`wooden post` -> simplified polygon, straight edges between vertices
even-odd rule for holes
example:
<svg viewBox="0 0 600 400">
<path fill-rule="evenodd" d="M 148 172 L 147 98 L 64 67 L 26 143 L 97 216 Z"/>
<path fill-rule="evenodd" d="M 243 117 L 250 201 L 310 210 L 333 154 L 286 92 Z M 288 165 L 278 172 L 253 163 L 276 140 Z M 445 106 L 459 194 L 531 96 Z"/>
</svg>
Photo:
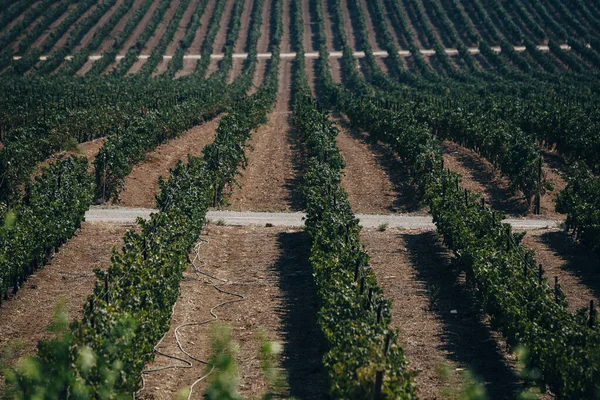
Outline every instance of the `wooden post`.
<svg viewBox="0 0 600 400">
<path fill-rule="evenodd" d="M 381 321 L 383 305 L 383 301 L 382 300 L 379 304 L 377 311 L 377 323 L 378 325 Z"/>
<path fill-rule="evenodd" d="M 356 261 L 355 266 L 355 270 L 354 279 L 355 283 L 358 279 L 359 275 L 359 269 L 360 265 L 359 261 Z"/>
<path fill-rule="evenodd" d="M 555 301 L 558 302 L 559 300 L 559 289 L 558 276 L 555 276 L 555 280 L 554 278 L 555 283 L 554 287 L 555 295 Z"/>
<path fill-rule="evenodd" d="M 595 314 L 596 314 L 594 306 L 594 300 L 590 300 L 589 311 L 589 327 L 592 328 L 594 327 L 596 317 Z"/>
<path fill-rule="evenodd" d="M 92 297 L 90 301 L 90 313 L 91 317 L 90 322 L 92 328 L 94 328 L 94 298 Z"/>
<path fill-rule="evenodd" d="M 384 356 L 385 356 L 387 360 L 387 358 L 389 351 L 391 337 L 389 332 L 386 336 L 384 344 Z"/>
<path fill-rule="evenodd" d="M 483 197 L 481 197 L 481 210 L 483 211 L 485 208 L 485 198 Z"/>
<path fill-rule="evenodd" d="M 109 303 L 109 295 L 108 278 L 108 272 L 104 277 L 104 281 L 105 297 L 105 301 L 108 306 Z"/>
<path fill-rule="evenodd" d="M 374 400 L 378 400 L 382 399 L 382 387 L 383 383 L 384 371 L 379 369 L 376 373 L 375 383 L 374 392 Z"/>
<path fill-rule="evenodd" d="M 365 281 L 364 277 L 362 277 L 360 283 L 360 287 L 359 294 L 362 295 L 364 291 Z"/>
<path fill-rule="evenodd" d="M 373 288 L 369 288 L 368 297 L 368 305 L 370 305 L 371 304 L 374 290 Z"/>
<path fill-rule="evenodd" d="M 543 268 L 541 262 L 538 267 L 539 280 L 539 284 L 542 284 L 543 280 Z"/>
<path fill-rule="evenodd" d="M 543 157 L 540 155 L 539 163 L 538 168 L 537 189 L 537 191 L 535 199 L 535 206 L 534 213 L 538 216 L 541 212 L 541 195 L 542 175 Z"/>
</svg>

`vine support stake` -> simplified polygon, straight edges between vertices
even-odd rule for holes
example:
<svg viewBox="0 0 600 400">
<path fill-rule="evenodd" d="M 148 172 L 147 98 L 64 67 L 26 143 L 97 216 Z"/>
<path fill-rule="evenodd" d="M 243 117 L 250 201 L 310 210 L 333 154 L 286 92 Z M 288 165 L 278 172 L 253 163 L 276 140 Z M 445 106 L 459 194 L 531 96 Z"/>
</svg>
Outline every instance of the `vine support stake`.
<svg viewBox="0 0 600 400">
<path fill-rule="evenodd" d="M 108 279 L 108 272 L 104 277 L 104 283 L 105 297 L 105 301 L 108 306 L 109 303 L 109 296 Z"/>
<path fill-rule="evenodd" d="M 382 387 L 383 383 L 384 371 L 379 369 L 376 373 L 374 391 L 374 400 L 379 400 L 383 398 L 382 395 Z"/>
<path fill-rule="evenodd" d="M 379 304 L 377 311 L 377 323 L 378 325 L 381 321 L 383 306 L 383 302 L 382 300 Z"/>
<path fill-rule="evenodd" d="M 543 281 L 543 268 L 541 262 L 538 267 L 539 280 L 539 284 L 541 285 Z"/>
<path fill-rule="evenodd" d="M 559 287 L 558 276 L 555 276 L 554 279 L 554 283 L 555 301 L 558 302 L 559 300 Z"/>
<path fill-rule="evenodd" d="M 596 316 L 596 311 L 594 307 L 594 300 L 590 300 L 589 311 L 589 327 L 592 328 L 594 327 Z"/>
<path fill-rule="evenodd" d="M 364 277 L 362 277 L 360 281 L 360 285 L 359 294 L 362 295 L 364 291 L 365 281 Z"/>
<path fill-rule="evenodd" d="M 541 195 L 542 187 L 541 189 L 542 181 L 542 176 L 543 156 L 540 155 L 538 167 L 537 185 L 537 189 L 535 199 L 535 203 L 534 214 L 539 215 L 540 215 L 541 211 Z"/>
</svg>

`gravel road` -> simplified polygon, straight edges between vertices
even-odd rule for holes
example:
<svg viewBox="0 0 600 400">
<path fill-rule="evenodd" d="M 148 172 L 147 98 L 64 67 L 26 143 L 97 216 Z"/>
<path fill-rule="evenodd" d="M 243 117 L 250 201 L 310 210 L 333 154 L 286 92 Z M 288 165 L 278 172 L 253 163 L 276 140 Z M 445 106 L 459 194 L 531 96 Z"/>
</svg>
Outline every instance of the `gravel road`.
<svg viewBox="0 0 600 400">
<path fill-rule="evenodd" d="M 263 226 L 267 225 L 287 227 L 303 227 L 305 213 L 277 213 L 255 212 L 209 211 L 206 218 L 214 223 L 220 221 L 226 225 L 241 226 Z M 382 215 L 356 214 L 363 228 L 376 228 L 384 224 L 389 228 L 412 230 L 434 230 L 435 226 L 430 216 L 399 214 Z M 85 215 L 86 221 L 93 222 L 102 222 L 120 224 L 130 224 L 135 222 L 138 217 L 148 219 L 155 210 L 138 208 L 108 207 L 92 207 Z M 550 219 L 523 219 L 511 218 L 503 221 L 512 225 L 514 229 L 526 230 L 561 228 L 562 221 Z"/>
</svg>

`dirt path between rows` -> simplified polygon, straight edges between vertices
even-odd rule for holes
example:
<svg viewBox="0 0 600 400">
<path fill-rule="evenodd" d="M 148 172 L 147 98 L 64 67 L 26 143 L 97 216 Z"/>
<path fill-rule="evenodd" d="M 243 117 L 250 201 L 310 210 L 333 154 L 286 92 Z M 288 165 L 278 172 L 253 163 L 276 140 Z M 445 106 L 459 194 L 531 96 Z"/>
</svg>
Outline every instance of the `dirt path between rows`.
<svg viewBox="0 0 600 400">
<path fill-rule="evenodd" d="M 234 187 L 229 201 L 231 205 L 227 209 L 246 211 L 290 211 L 299 209 L 297 190 L 298 186 L 297 179 L 298 172 L 297 165 L 294 161 L 297 154 L 294 149 L 294 143 L 290 133 L 291 129 L 289 122 L 290 115 L 291 79 L 291 60 L 281 60 L 279 74 L 279 87 L 276 105 L 273 112 L 269 116 L 269 121 L 253 132 L 249 143 L 251 151 L 247 151 L 248 163 L 246 170 L 241 171 L 242 175 L 238 180 L 241 187 Z"/>
<path fill-rule="evenodd" d="M 327 0 L 321 0 L 321 6 L 323 14 L 326 45 L 329 52 L 334 51 L 340 51 L 341 49 L 338 43 L 334 43 L 334 39 L 332 21 L 329 14 Z"/>
<path fill-rule="evenodd" d="M 259 0 L 245 0 L 244 7 L 241 18 L 240 34 L 235 44 L 234 49 L 234 53 L 241 53 L 246 52 L 246 48 L 250 27 L 252 20 L 252 12 L 254 7 L 255 1 L 261 1 Z"/>
<path fill-rule="evenodd" d="M 124 30 L 125 26 L 135 12 L 140 9 L 145 0 L 136 0 L 131 8 L 121 19 L 112 30 L 110 34 L 103 42 L 100 46 L 97 51 L 98 54 L 101 54 L 112 48 L 115 38 Z"/>
<path fill-rule="evenodd" d="M 158 180 L 160 176 L 168 178 L 170 169 L 176 166 L 179 160 L 186 162 L 188 153 L 197 157 L 202 154 L 202 150 L 205 146 L 213 141 L 220 118 L 215 118 L 189 130 L 178 137 L 161 145 L 154 151 L 148 155 L 147 160 L 135 165 L 130 173 L 125 179 L 125 183 L 120 196 L 120 204 L 127 207 L 138 207 L 153 208 L 155 204 L 155 194 L 159 192 Z"/>
<path fill-rule="evenodd" d="M 8 45 L 12 48 L 13 52 L 17 51 L 20 43 L 33 28 L 40 22 L 41 22 L 44 16 L 43 14 L 34 21 L 25 29 Z M 47 36 L 56 25 L 57 21 L 55 21 L 49 26 L 40 36 Z M 70 5 L 64 13 L 56 19 L 62 21 L 70 11 L 74 7 Z M 58 7 L 58 3 L 47 9 L 46 13 L 50 12 L 57 7 Z M 38 37 L 32 44 L 29 49 L 34 48 L 35 44 L 41 39 Z M 9 29 L 4 28 L 3 32 L 9 32 Z"/>
<path fill-rule="evenodd" d="M 350 198 L 353 208 L 365 207 L 365 213 L 386 213 L 393 212 L 414 213 L 418 215 L 426 214 L 426 207 L 419 203 L 414 188 L 410 183 L 408 173 L 400 160 L 388 146 L 380 143 L 370 143 L 368 134 L 351 129 L 348 120 L 344 117 L 339 120 L 347 135 L 349 144 L 338 143 L 347 164 L 347 183 L 343 183 L 347 191 L 353 193 Z M 343 151 L 342 146 L 354 146 Z M 368 209 L 379 204 L 372 210 Z M 344 136 L 340 135 L 339 141 Z M 354 195 L 356 200 L 351 200 Z"/>
<path fill-rule="evenodd" d="M 57 303 L 64 299 L 70 321 L 80 318 L 83 305 L 88 295 L 92 292 L 95 279 L 93 268 L 105 269 L 109 264 L 113 246 L 122 247 L 122 236 L 133 226 L 84 222 L 81 228 L 71 240 L 64 245 L 47 266 L 35 272 L 19 291 L 0 306 L 0 353 L 9 348 L 14 349 L 14 354 L 3 362 L 12 367 L 21 356 L 35 353 L 38 341 L 49 337 L 47 330 Z M 0 370 L 0 397 L 2 393 L 3 377 Z"/>
<path fill-rule="evenodd" d="M 227 80 L 228 84 L 231 84 L 235 79 L 235 78 L 239 76 L 243 70 L 245 60 L 241 59 L 233 59 L 231 68 L 228 74 Z"/>
<path fill-rule="evenodd" d="M 394 189 L 393 185 L 383 169 L 378 165 L 377 156 L 366 143 L 358 138 L 358 134 L 351 132 L 346 121 L 337 118 L 339 133 L 336 139 L 336 143 L 346 164 L 342 178 L 342 186 L 347 193 L 354 212 L 361 213 L 386 214 L 394 211 L 394 202 L 398 195 Z"/>
<path fill-rule="evenodd" d="M 558 277 L 558 281 L 565 294 L 571 313 L 579 309 L 589 307 L 589 301 L 593 299 L 596 305 L 600 304 L 600 271 L 597 267 L 598 260 L 580 249 L 576 243 L 562 230 L 541 230 L 527 233 L 522 242 L 524 246 L 535 251 L 535 260 L 543 266 L 545 276 L 548 280 L 549 285 L 553 287 L 555 277 Z"/>
<path fill-rule="evenodd" d="M 354 33 L 354 29 L 351 18 L 350 12 L 348 8 L 348 0 L 340 0 L 340 6 L 342 14 L 344 29 L 346 36 L 346 43 L 349 47 L 355 51 L 364 50 L 363 48 L 357 48 L 356 37 Z"/>
<path fill-rule="evenodd" d="M 70 36 L 73 29 L 79 22 L 87 18 L 91 13 L 95 11 L 98 6 L 99 5 L 95 4 L 88 8 L 86 12 L 83 13 L 77 21 L 75 21 L 63 35 L 48 52 L 48 55 L 62 48 L 66 45 L 67 41 Z"/>
<path fill-rule="evenodd" d="M 371 14 L 370 9 L 367 4 L 367 0 L 360 0 L 360 4 L 363 10 L 363 15 L 364 13 L 368 36 L 367 39 L 372 47 L 373 51 L 380 51 L 382 50 L 378 44 L 376 32 L 373 24 L 373 20 Z"/>
<path fill-rule="evenodd" d="M 173 18 L 176 12 L 179 7 L 179 1 L 173 1 L 165 13 L 161 21 L 156 28 L 153 34 L 150 38 L 146 43 L 143 49 L 140 54 L 146 54 L 150 55 L 154 49 L 159 43 L 165 33 L 170 22 Z M 135 74 L 139 72 L 142 68 L 144 64 L 149 60 L 146 59 L 138 59 L 131 67 L 128 73 Z M 192 4 L 188 4 L 188 8 L 190 8 Z"/>
<path fill-rule="evenodd" d="M 200 19 L 200 26 L 196 33 L 194 38 L 188 50 L 188 53 L 193 54 L 200 54 L 200 50 L 207 32 L 208 26 L 216 5 L 217 0 L 208 0 L 208 1 L 203 14 Z M 198 60 L 190 59 L 184 59 L 183 63 L 183 67 L 175 76 L 176 78 L 192 74 L 195 71 Z"/>
<path fill-rule="evenodd" d="M 31 48 L 40 48 L 42 44 L 53 30 L 60 25 L 65 18 L 70 14 L 70 12 L 76 8 L 75 4 L 69 6 L 67 10 L 42 33 L 36 40 L 32 43 Z"/>
<path fill-rule="evenodd" d="M 225 44 L 227 35 L 229 31 L 229 26 L 233 11 L 234 0 L 226 0 L 225 8 L 220 20 L 219 25 L 219 29 L 213 43 L 213 54 L 223 54 L 223 48 Z M 208 67 L 205 76 L 208 77 L 218 70 L 221 60 L 215 59 L 211 59 Z"/>
<path fill-rule="evenodd" d="M 299 0 L 283 0 L 283 20 L 282 18 L 283 26 L 283 31 L 280 48 L 282 53 L 287 53 L 292 52 L 290 31 L 291 27 L 291 1 L 301 1 Z"/>
<path fill-rule="evenodd" d="M 487 160 L 470 150 L 450 141 L 443 141 L 444 155 L 444 166 L 449 169 L 462 175 L 462 182 L 461 186 L 474 192 L 482 195 L 493 208 L 503 211 L 508 215 L 523 216 L 532 216 L 532 212 L 528 208 L 526 201 L 520 195 L 511 193 L 509 180 L 501 175 Z M 547 178 L 555 187 L 553 191 L 548 192 L 542 196 L 541 205 L 541 215 L 545 217 L 564 218 L 564 215 L 557 213 L 554 209 L 557 194 L 566 184 L 555 169 L 546 167 Z"/>
<path fill-rule="evenodd" d="M 439 242 L 435 233 L 408 234 L 401 231 L 391 230 L 384 232 L 366 230 L 361 233 L 361 240 L 370 256 L 372 265 L 379 284 L 383 289 L 386 297 L 392 301 L 392 317 L 391 326 L 400 330 L 400 340 L 410 367 L 419 372 L 416 378 L 419 397 L 424 399 L 445 398 L 444 391 L 450 389 L 456 390 L 464 380 L 461 370 L 469 369 L 484 382 L 490 399 L 514 399 L 520 386 L 511 356 L 506 354 L 504 345 L 497 334 L 490 330 L 477 306 L 473 295 L 465 285 L 463 277 L 456 277 L 449 264 L 450 254 Z"/>
<path fill-rule="evenodd" d="M 302 0 L 302 8 L 303 28 L 304 26 L 303 35 L 303 44 L 305 52 L 312 52 L 317 50 L 315 47 L 314 39 L 316 35 L 316 29 L 318 29 L 317 21 L 312 21 L 310 10 L 309 0 Z"/>
<path fill-rule="evenodd" d="M 237 357 L 241 398 L 256 398 L 268 388 L 260 368 L 258 333 L 262 333 L 269 339 L 283 344 L 283 356 L 280 365 L 288 376 L 288 391 L 284 397 L 309 398 L 320 398 L 326 389 L 321 364 L 323 349 L 320 333 L 316 323 L 317 301 L 308 258 L 309 240 L 305 233 L 277 228 L 247 228 L 221 227 L 211 225 L 201 237 L 206 243 L 199 247 L 200 261 L 195 264 L 204 272 L 229 281 L 222 289 L 240 294 L 245 297 L 244 301 L 229 304 L 215 310 L 220 321 L 232 327 L 232 339 L 240 345 Z M 161 352 L 186 357 L 178 351 L 173 330 L 181 324 L 210 320 L 209 308 L 236 297 L 217 292 L 212 285 L 220 281 L 197 275 L 191 267 L 185 274 L 181 286 L 181 293 L 175 308 L 170 330 L 160 346 Z M 188 387 L 207 370 L 203 364 L 193 361 L 191 369 L 171 369 L 146 375 L 146 388 L 138 397 L 146 399 L 172 399 L 180 389 Z M 211 356 L 209 335 L 211 324 L 200 326 L 188 326 L 179 331 L 183 348 L 195 357 L 205 360 Z M 148 369 L 179 363 L 158 355 Z M 202 382 L 194 388 L 192 399 L 201 399 L 207 383 Z"/>
<path fill-rule="evenodd" d="M 270 41 L 271 19 L 271 10 L 272 4 L 274 0 L 264 0 L 262 15 L 261 34 L 258 40 L 257 47 L 257 53 L 264 53 L 268 51 Z"/>
<path fill-rule="evenodd" d="M 41 2 L 41 0 L 35 0 L 29 7 L 24 10 L 19 14 L 10 22 L 8 24 L 3 30 L 3 31 L 8 32 L 18 23 L 19 23 L 24 20 L 25 14 L 30 10 L 38 6 Z"/>
<path fill-rule="evenodd" d="M 176 32 L 172 40 L 167 47 L 164 54 L 172 56 L 180 45 L 180 42 L 183 38 L 187 30 L 188 23 L 189 23 L 193 14 L 197 7 L 200 0 L 192 0 L 189 5 L 182 17 L 179 24 Z M 162 59 L 159 63 L 153 75 L 153 76 L 157 76 L 163 74 L 167 70 L 170 59 Z"/>
<path fill-rule="evenodd" d="M 317 60 L 313 59 L 306 59 L 306 73 L 308 82 L 311 89 L 312 95 L 314 97 L 319 101 L 321 94 L 320 90 L 320 86 L 318 80 L 315 69 L 317 65 Z"/>
<path fill-rule="evenodd" d="M 106 24 L 115 12 L 122 4 L 125 0 L 118 0 L 115 5 L 104 14 L 100 19 L 88 32 L 82 39 L 79 44 L 74 51 L 77 51 L 84 47 L 86 47 L 91 41 L 98 28 Z"/>
<path fill-rule="evenodd" d="M 268 60 L 264 59 L 258 59 L 253 77 L 252 85 L 248 92 L 249 95 L 253 95 L 263 82 L 265 77 L 266 68 L 267 66 Z"/>
</svg>

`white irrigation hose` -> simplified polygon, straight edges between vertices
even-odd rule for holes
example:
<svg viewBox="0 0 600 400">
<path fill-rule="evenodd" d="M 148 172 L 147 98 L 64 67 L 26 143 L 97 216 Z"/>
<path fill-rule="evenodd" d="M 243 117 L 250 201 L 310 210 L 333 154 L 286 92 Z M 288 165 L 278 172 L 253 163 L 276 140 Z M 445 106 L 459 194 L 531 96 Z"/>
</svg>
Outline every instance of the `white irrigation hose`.
<svg viewBox="0 0 600 400">
<path fill-rule="evenodd" d="M 200 248 L 203 244 L 207 244 L 208 240 L 201 239 L 194 247 L 195 258 L 190 262 L 197 275 L 202 275 L 221 282 L 212 285 L 218 292 L 236 297 L 235 299 L 231 299 L 220 303 L 210 309 L 211 318 L 200 322 L 195 322 L 182 324 L 176 327 L 174 333 L 177 345 L 180 351 L 192 360 L 196 361 L 205 365 L 209 365 L 208 362 L 194 356 L 184 349 L 179 336 L 179 329 L 191 326 L 201 326 L 218 320 L 218 316 L 215 312 L 216 309 L 225 305 L 243 301 L 246 297 L 237 293 L 226 291 L 221 288 L 229 283 L 229 279 L 224 279 L 201 270 L 196 263 L 207 264 L 200 259 Z M 158 349 L 165 338 L 167 333 L 166 332 L 154 348 L 155 353 L 171 359 L 185 363 L 185 365 L 176 365 L 174 364 L 166 366 L 142 371 L 142 388 L 133 394 L 134 398 L 138 394 L 145 389 L 145 382 L 144 375 L 169 369 L 188 369 L 193 368 L 193 363 L 183 358 L 177 356 L 164 353 Z M 190 399 L 194 388 L 197 384 L 207 378 L 214 370 L 214 364 L 208 373 L 200 377 L 191 384 L 188 396 L 188 400 Z M 176 304 L 175 302 L 171 314 L 172 319 Z"/>
</svg>

